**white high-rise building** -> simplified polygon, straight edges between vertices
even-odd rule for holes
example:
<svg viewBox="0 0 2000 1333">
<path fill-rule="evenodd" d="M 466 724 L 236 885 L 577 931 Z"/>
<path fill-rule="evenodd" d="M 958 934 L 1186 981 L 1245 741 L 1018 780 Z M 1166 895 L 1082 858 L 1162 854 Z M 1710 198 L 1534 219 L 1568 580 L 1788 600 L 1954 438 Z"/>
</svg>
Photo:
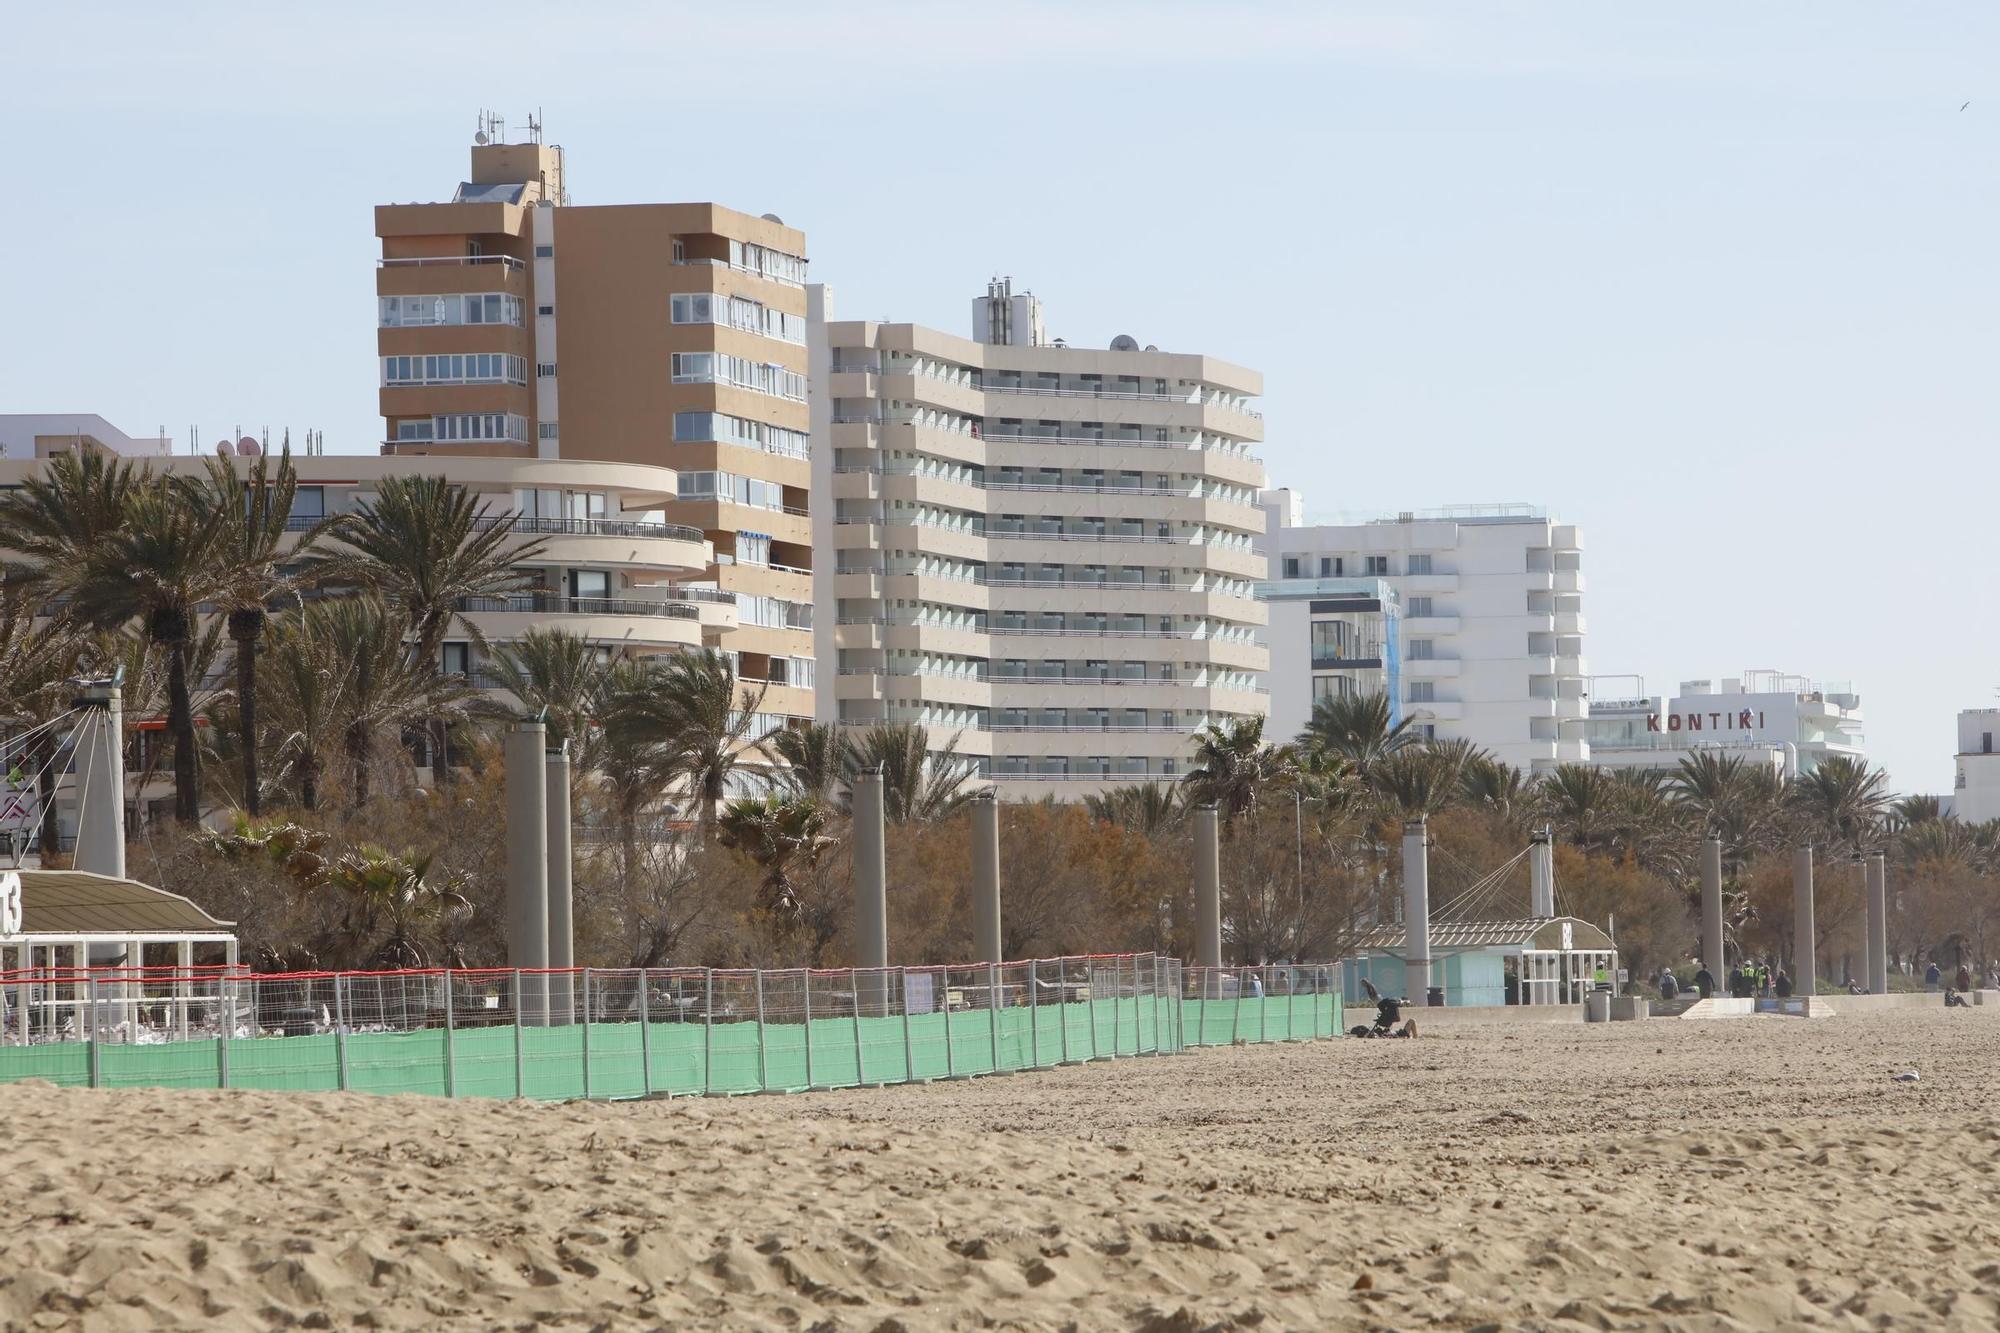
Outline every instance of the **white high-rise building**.
<svg viewBox="0 0 2000 1333">
<path fill-rule="evenodd" d="M 859 727 L 890 720 L 923 723 L 939 745 L 951 736 L 1005 794 L 1075 796 L 1125 782 L 1172 779 L 1188 771 L 1193 735 L 1207 723 L 1265 714 L 1265 650 L 1254 638 L 1265 613 L 1253 590 L 1266 571 L 1259 553 L 1262 420 L 1249 404 L 1263 389 L 1260 374 L 1201 355 L 1162 352 L 1121 335 L 1107 350 L 1070 347 L 1045 335 L 1039 302 L 1000 280 L 973 303 L 973 340 L 909 324 L 826 321 L 823 292 L 813 303 L 814 494 L 833 497 L 814 511 L 821 719 Z"/>
<path fill-rule="evenodd" d="M 1954 790 L 1950 799 L 1950 812 L 1963 822 L 1980 823 L 2000 817 L 2000 750 L 1996 750 L 1995 738 L 2000 735 L 2000 707 L 1962 710 L 1958 717 L 1958 742 L 1955 764 Z"/>
<path fill-rule="evenodd" d="M 1641 676 L 1600 676 L 1591 681 L 1589 718 L 1586 728 L 1592 765 L 1615 769 L 1673 769 L 1689 754 L 1701 750 L 1740 758 L 1793 778 L 1833 756 L 1863 757 L 1864 734 L 1860 697 L 1848 683 L 1821 683 L 1775 670 L 1749 670 L 1734 678 L 1684 680 L 1673 697 L 1648 694 Z"/>
<path fill-rule="evenodd" d="M 1291 594 L 1311 581 L 1380 580 L 1394 593 L 1397 606 L 1400 712 L 1425 734 L 1441 739 L 1465 738 L 1518 768 L 1538 772 L 1588 758 L 1580 531 L 1525 505 L 1463 506 L 1350 525 L 1303 525 L 1298 498 L 1286 489 L 1261 494 L 1268 525 L 1261 544 L 1269 562 L 1272 714 L 1289 718 L 1310 713 L 1318 663 L 1313 654 L 1274 650 L 1299 638 L 1282 621 L 1313 615 L 1313 598 Z"/>
</svg>

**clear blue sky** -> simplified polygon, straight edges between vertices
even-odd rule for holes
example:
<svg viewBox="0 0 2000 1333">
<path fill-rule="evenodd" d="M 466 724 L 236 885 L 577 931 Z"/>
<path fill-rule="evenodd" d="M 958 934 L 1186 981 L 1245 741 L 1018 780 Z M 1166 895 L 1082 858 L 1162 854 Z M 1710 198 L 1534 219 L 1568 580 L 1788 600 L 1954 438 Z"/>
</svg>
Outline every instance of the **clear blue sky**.
<svg viewBox="0 0 2000 1333">
<path fill-rule="evenodd" d="M 842 315 L 916 320 L 957 330 L 988 275 L 1007 272 L 1045 297 L 1055 334 L 1094 345 L 1119 332 L 1264 370 L 1270 474 L 1328 512 L 1529 499 L 1585 526 L 1591 668 L 1645 673 L 1654 689 L 1760 666 L 1853 682 L 1864 696 L 1871 753 L 1906 791 L 1948 788 L 1955 710 L 1993 701 L 2000 663 L 1994 568 L 1996 239 L 2000 234 L 2000 7 L 1989 4 L 1187 4 L 1156 0 L 1029 4 L 521 4 L 15 6 L 0 61 L 11 116 L 0 411 L 99 411 L 132 432 L 320 427 L 338 453 L 375 447 L 371 205 L 443 197 L 460 177 L 477 109 L 543 113 L 550 140 L 565 144 L 577 203 L 712 199 L 800 225 Z"/>
</svg>

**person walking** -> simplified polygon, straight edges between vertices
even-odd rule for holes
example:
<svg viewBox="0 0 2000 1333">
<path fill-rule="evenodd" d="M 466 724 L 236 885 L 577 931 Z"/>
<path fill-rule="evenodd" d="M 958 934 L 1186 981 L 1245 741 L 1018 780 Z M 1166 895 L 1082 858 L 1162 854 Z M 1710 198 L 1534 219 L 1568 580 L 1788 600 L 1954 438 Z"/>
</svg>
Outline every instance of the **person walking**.
<svg viewBox="0 0 2000 1333">
<path fill-rule="evenodd" d="M 1704 964 L 1697 971 L 1693 979 L 1693 983 L 1700 999 L 1707 999 L 1711 997 L 1716 987 L 1715 977 L 1708 967 Z"/>
<path fill-rule="evenodd" d="M 1957 970 L 1955 978 L 1955 989 L 1962 993 L 1972 989 L 1972 981 L 1970 972 L 1968 967 L 1961 963 Z"/>
<path fill-rule="evenodd" d="M 1941 978 L 1941 970 L 1934 959 L 1928 964 L 1925 974 L 1925 982 L 1927 990 L 1933 992 L 1938 991 Z"/>
<path fill-rule="evenodd" d="M 1775 995 L 1780 999 L 1789 998 L 1793 993 L 1793 984 L 1787 973 L 1781 969 L 1777 972 L 1774 982 Z"/>
</svg>

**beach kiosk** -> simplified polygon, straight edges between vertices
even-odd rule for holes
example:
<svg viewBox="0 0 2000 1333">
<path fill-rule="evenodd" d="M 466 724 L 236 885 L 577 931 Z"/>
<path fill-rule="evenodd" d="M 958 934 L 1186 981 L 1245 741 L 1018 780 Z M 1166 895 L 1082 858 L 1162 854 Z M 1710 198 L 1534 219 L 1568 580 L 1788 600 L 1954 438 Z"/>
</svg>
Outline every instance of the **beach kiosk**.
<svg viewBox="0 0 2000 1333">
<path fill-rule="evenodd" d="M 1618 960 L 1615 944 L 1602 929 L 1584 920 L 1568 917 L 1430 922 L 1431 984 L 1441 985 L 1446 1006 L 1482 1006 L 1580 1003 L 1599 978 L 1615 978 Z M 1366 1004 L 1360 981 L 1365 978 L 1385 996 L 1404 996 L 1405 927 L 1388 923 L 1363 934 L 1345 965 L 1344 987 L 1349 1004 Z"/>
<path fill-rule="evenodd" d="M 186 898 L 133 880 L 73 870 L 8 869 L 0 872 L 0 998 L 5 1004 L 0 1040 L 9 1045 L 87 1039 L 103 1029 L 117 1029 L 124 1040 L 139 1040 L 147 1028 L 172 1028 L 185 1038 L 189 1024 L 217 1011 L 221 977 L 237 971 L 239 947 L 230 922 L 218 920 Z M 150 964 L 158 979 L 149 982 L 141 969 Z"/>
</svg>

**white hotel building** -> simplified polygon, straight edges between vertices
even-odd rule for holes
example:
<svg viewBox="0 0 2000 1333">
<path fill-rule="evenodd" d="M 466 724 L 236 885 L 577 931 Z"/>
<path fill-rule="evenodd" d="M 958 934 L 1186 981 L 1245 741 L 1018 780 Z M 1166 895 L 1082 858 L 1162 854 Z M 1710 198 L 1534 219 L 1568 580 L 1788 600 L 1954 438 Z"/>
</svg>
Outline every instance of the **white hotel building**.
<svg viewBox="0 0 2000 1333">
<path fill-rule="evenodd" d="M 1580 531 L 1525 505 L 1463 506 L 1353 525 L 1304 525 L 1299 495 L 1279 488 L 1260 496 L 1268 520 L 1262 548 L 1268 557 L 1273 730 L 1288 736 L 1309 714 L 1316 696 L 1356 687 L 1314 651 L 1298 651 L 1317 612 L 1310 586 L 1317 581 L 1378 580 L 1392 592 L 1398 663 L 1381 654 L 1386 679 L 1399 679 L 1399 709 L 1423 734 L 1441 739 L 1465 738 L 1513 766 L 1535 773 L 1588 758 Z"/>
<path fill-rule="evenodd" d="M 1863 718 L 1859 696 L 1847 684 L 1823 684 L 1773 670 L 1750 670 L 1735 678 L 1686 680 L 1672 698 L 1647 694 L 1641 677 L 1605 676 L 1592 680 L 1588 732 L 1591 764 L 1612 769 L 1676 769 L 1687 754 L 1705 750 L 1744 758 L 1790 778 L 1809 771 L 1830 755 L 1863 758 Z"/>
<path fill-rule="evenodd" d="M 1966 709 L 1959 714 L 1954 789 L 1949 801 L 1950 813 L 1963 822 L 1978 823 L 2000 818 L 2000 750 L 1996 750 L 1996 736 L 2000 736 L 2000 708 Z"/>
<path fill-rule="evenodd" d="M 1070 347 L 1045 335 L 1039 301 L 998 281 L 973 302 L 971 340 L 906 323 L 825 322 L 825 291 L 814 289 L 814 494 L 833 500 L 814 509 L 820 719 L 858 727 L 891 720 L 924 724 L 938 745 L 952 738 L 1006 796 L 1080 795 L 1119 783 L 1172 779 L 1187 772 L 1193 734 L 1207 723 L 1265 714 L 1265 650 L 1255 639 L 1265 614 L 1253 591 L 1265 568 L 1259 552 L 1262 420 L 1249 404 L 1263 390 L 1260 374 L 1202 355 L 1160 352 L 1122 336 L 1107 350 Z"/>
</svg>

